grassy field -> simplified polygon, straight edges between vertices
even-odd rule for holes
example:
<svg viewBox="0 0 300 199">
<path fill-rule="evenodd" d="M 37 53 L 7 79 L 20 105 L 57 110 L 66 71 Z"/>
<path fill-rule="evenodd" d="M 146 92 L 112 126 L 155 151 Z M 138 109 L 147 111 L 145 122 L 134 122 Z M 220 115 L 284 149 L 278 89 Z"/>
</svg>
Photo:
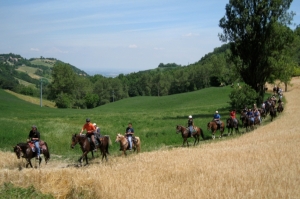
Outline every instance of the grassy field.
<svg viewBox="0 0 300 199">
<path fill-rule="evenodd" d="M 36 85 L 32 83 L 30 83 L 26 81 L 22 80 L 18 78 L 14 78 L 16 79 L 20 82 L 18 83 L 21 84 L 25 86 L 29 86 L 33 88 L 36 88 Z"/>
<path fill-rule="evenodd" d="M 90 110 L 62 109 L 55 109 L 47 107 L 43 107 L 25 102 L 20 99 L 0 90 L 0 107 L 5 117 L 0 119 L 0 123 L 4 131 L 10 134 L 0 134 L 0 146 L 2 150 L 10 150 L 11 146 L 26 139 L 31 125 L 37 125 L 43 139 L 48 142 L 53 154 L 68 156 L 74 152 L 69 150 L 71 135 L 79 132 L 87 117 L 98 124 L 101 129 L 102 134 L 108 135 L 114 140 L 118 132 L 123 134 L 128 123 L 132 121 L 136 136 L 140 137 L 143 143 L 143 151 L 150 151 L 169 146 L 181 146 L 182 139 L 180 135 L 176 134 L 175 127 L 177 124 L 186 125 L 188 115 L 193 115 L 195 124 L 204 129 L 205 135 L 205 139 L 211 139 L 211 134 L 205 128 L 207 122 L 211 120 L 215 110 L 219 110 L 222 116 L 226 119 L 229 113 L 228 100 L 228 95 L 231 90 L 230 86 L 221 88 L 212 88 L 184 94 L 160 97 L 138 97 L 126 99 L 112 103 Z M 117 144 L 112 144 L 111 151 L 112 154 L 118 154 L 118 148 Z M 78 154 L 78 150 L 76 150 L 75 154 Z"/>
<path fill-rule="evenodd" d="M 35 59 L 30 62 L 33 64 L 38 65 L 42 65 L 50 67 L 54 67 L 52 66 L 54 65 L 56 61 L 55 60 L 43 59 Z"/>
<path fill-rule="evenodd" d="M 17 194 L 33 189 L 34 194 L 43 197 L 39 194 L 50 194 L 56 198 L 230 198 L 299 198 L 300 194 L 298 187 L 300 157 L 298 147 L 299 141 L 299 127 L 288 128 L 295 120 L 291 113 L 300 111 L 296 102 L 299 97 L 300 80 L 293 91 L 287 94 L 288 109 L 270 124 L 261 126 L 256 130 L 241 136 L 224 137 L 223 139 L 211 140 L 211 133 L 206 130 L 205 125 L 211 120 L 215 110 L 219 110 L 224 121 L 229 116 L 228 97 L 231 87 L 211 88 L 189 93 L 162 97 L 139 97 L 126 99 L 90 110 L 58 109 L 43 107 L 22 100 L 0 89 L 0 109 L 3 116 L 0 120 L 2 131 L 0 135 L 0 155 L 3 159 L 0 163 L 0 194 L 10 192 Z M 76 168 L 76 161 L 81 153 L 78 145 L 73 151 L 70 147 L 71 135 L 80 131 L 86 117 L 99 124 L 102 134 L 110 135 L 113 141 L 117 133 L 123 133 L 128 122 L 132 122 L 137 136 L 142 139 L 142 153 L 136 155 L 130 154 L 127 158 L 119 157 L 118 143 L 113 143 L 110 149 L 111 154 L 108 162 L 101 162 L 99 156 L 91 160 L 89 166 L 81 168 Z M 42 138 L 48 143 L 52 156 L 48 165 L 44 165 L 39 169 L 23 169 L 24 161 L 17 160 L 16 156 L 12 152 L 12 145 L 25 140 L 32 124 L 38 125 Z M 182 139 L 180 135 L 175 133 L 175 125 L 180 124 L 185 125 L 189 114 L 194 116 L 195 124 L 204 129 L 205 140 L 195 147 L 181 147 Z"/>
<path fill-rule="evenodd" d="M 143 152 L 137 155 L 130 155 L 126 158 L 115 156 L 110 158 L 108 162 L 102 162 L 97 158 L 91 161 L 90 165 L 82 168 L 78 168 L 70 164 L 65 164 L 57 158 L 51 159 L 48 165 L 44 165 L 39 169 L 22 169 L 23 164 L 12 152 L 0 150 L 0 175 L 0 196 L 6 198 L 12 197 L 17 198 L 51 198 L 49 194 L 56 198 L 143 198 L 172 198 L 176 199 L 187 198 L 239 198 L 243 199 L 256 198 L 288 198 L 295 199 L 300 197 L 299 178 L 300 151 L 299 150 L 300 136 L 297 122 L 300 110 L 298 103 L 300 95 L 300 79 L 294 79 L 292 88 L 285 94 L 287 101 L 285 109 L 273 122 L 262 126 L 253 131 L 231 139 L 227 137 L 213 141 L 208 140 L 195 147 L 182 147 L 162 148 L 149 152 Z M 61 118 L 63 123 L 63 114 L 74 116 L 79 112 L 68 110 L 64 110 L 68 113 L 59 113 L 59 108 L 53 113 L 49 107 L 49 120 Z M 32 105 L 22 103 L 25 110 L 32 109 L 32 113 L 26 112 L 29 118 L 37 119 L 36 110 Z M 148 120 L 160 108 L 157 101 L 150 107 Z M 175 122 L 182 122 L 186 121 L 185 113 L 176 114 Z M 177 136 L 176 146 L 181 145 L 181 139 L 175 134 L 173 124 L 170 128 L 170 136 Z M 103 109 L 97 108 L 98 113 L 108 113 L 112 108 L 106 105 Z M 12 101 L 16 100 L 13 110 L 17 111 L 21 108 L 17 106 L 19 99 L 6 96 Z M 174 106 L 179 109 L 177 102 L 181 96 L 175 96 L 174 102 L 164 106 Z M 9 104 L 0 103 L 0 110 L 7 110 Z M 125 100 L 123 105 L 132 108 L 129 102 Z M 117 112 L 122 115 L 126 108 L 120 106 L 121 112 Z M 6 98 L 0 91 L 1 101 Z M 148 103 L 154 101 L 143 98 Z M 27 120 L 20 116 L 19 120 Z M 171 111 L 163 115 L 172 114 Z M 77 118 L 78 122 L 82 122 L 80 118 Z M 137 107 L 143 108 L 138 103 Z M 9 113 L 8 118 L 13 118 Z M 0 125 L 4 124 L 3 118 Z M 117 121 L 119 115 L 115 115 Z M 55 129 L 56 124 L 52 124 Z"/>
</svg>

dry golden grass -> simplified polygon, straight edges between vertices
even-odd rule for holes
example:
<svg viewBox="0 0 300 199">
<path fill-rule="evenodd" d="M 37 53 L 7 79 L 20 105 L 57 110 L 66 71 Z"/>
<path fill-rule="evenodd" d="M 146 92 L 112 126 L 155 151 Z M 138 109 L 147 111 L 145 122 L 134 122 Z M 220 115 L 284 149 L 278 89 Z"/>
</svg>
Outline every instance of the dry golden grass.
<svg viewBox="0 0 300 199">
<path fill-rule="evenodd" d="M 17 93 L 14 92 L 9 90 L 4 90 L 7 92 L 25 101 L 35 104 L 40 105 L 40 98 L 24 95 Z M 56 108 L 55 104 L 56 103 L 45 99 L 42 100 L 42 105 L 47 107 Z"/>
<path fill-rule="evenodd" d="M 32 184 L 43 193 L 49 193 L 58 198 L 170 198 L 178 199 L 187 198 L 300 198 L 299 178 L 300 170 L 300 126 L 298 125 L 300 89 L 300 78 L 294 78 L 292 82 L 294 86 L 285 94 L 288 103 L 283 113 L 271 123 L 235 139 L 224 139 L 221 143 L 217 140 L 197 147 L 172 149 L 131 155 L 127 158 L 119 157 L 111 158 L 108 163 L 97 162 L 99 159 L 92 161 L 91 165 L 82 168 L 66 167 L 66 163 L 50 161 L 49 165 L 44 165 L 39 169 L 18 169 L 21 161 L 16 159 L 14 154 L 7 152 L 0 152 L 2 158 L 0 164 L 0 183 L 11 182 L 17 186 L 26 187 Z"/>
</svg>

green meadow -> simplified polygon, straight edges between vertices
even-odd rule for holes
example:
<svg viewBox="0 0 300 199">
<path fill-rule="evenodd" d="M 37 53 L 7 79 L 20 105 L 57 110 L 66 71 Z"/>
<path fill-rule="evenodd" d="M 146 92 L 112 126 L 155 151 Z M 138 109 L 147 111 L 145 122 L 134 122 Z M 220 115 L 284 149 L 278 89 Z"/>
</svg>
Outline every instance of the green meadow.
<svg viewBox="0 0 300 199">
<path fill-rule="evenodd" d="M 80 154 L 80 147 L 77 145 L 73 151 L 70 147 L 72 134 L 79 133 L 84 123 L 86 118 L 90 118 L 92 123 L 96 122 L 101 129 L 101 135 L 109 135 L 113 143 L 110 147 L 110 152 L 112 155 L 118 155 L 119 144 L 114 142 L 116 137 L 117 133 L 124 133 L 128 123 L 132 121 L 135 131 L 135 135 L 140 137 L 142 144 L 142 152 L 156 150 L 169 147 L 178 147 L 182 145 L 182 139 L 180 134 L 176 134 L 175 128 L 177 124 L 182 125 L 186 125 L 189 114 L 193 116 L 195 125 L 200 127 L 204 130 L 205 136 L 205 141 L 211 139 L 211 133 L 206 129 L 206 125 L 212 118 L 215 111 L 219 111 L 224 121 L 229 117 L 229 94 L 232 88 L 227 87 L 216 87 L 204 89 L 198 91 L 161 97 L 139 97 L 129 98 L 112 103 L 92 109 L 60 109 L 44 107 L 26 102 L 0 89 L 0 106 L 1 114 L 0 123 L 1 127 L 0 142 L 0 150 L 5 151 L 12 151 L 12 147 L 18 143 L 26 141 L 27 137 L 32 125 L 36 125 L 41 134 L 41 138 L 47 142 L 53 158 L 67 158 L 75 161 Z"/>
</svg>

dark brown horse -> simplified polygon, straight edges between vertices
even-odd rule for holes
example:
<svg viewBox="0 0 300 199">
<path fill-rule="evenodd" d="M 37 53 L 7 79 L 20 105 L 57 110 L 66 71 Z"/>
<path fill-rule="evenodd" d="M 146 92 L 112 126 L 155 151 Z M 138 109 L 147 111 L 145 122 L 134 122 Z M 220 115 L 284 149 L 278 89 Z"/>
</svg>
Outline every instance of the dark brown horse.
<svg viewBox="0 0 300 199">
<path fill-rule="evenodd" d="M 26 159 L 26 168 L 30 165 L 31 168 L 33 168 L 31 161 L 31 159 L 36 157 L 37 153 L 32 151 L 34 150 L 32 148 L 29 144 L 30 143 L 18 143 L 17 145 L 13 147 L 14 151 L 16 154 L 18 159 L 22 158 L 21 157 Z M 48 147 L 47 143 L 41 140 L 40 143 L 40 154 L 43 154 L 46 164 L 50 158 L 49 148 Z M 42 159 L 40 156 L 38 160 L 39 165 L 39 167 L 42 160 Z"/>
<path fill-rule="evenodd" d="M 186 141 L 187 145 L 188 147 L 189 145 L 189 143 L 187 138 L 191 137 L 190 133 L 189 132 L 189 128 L 183 127 L 185 126 L 177 125 L 176 128 L 176 133 L 179 133 L 180 132 L 182 136 L 183 140 L 183 143 L 182 145 L 183 147 Z M 203 131 L 202 129 L 196 126 L 194 128 L 194 132 L 192 134 L 195 139 L 194 141 L 194 145 L 195 147 L 196 143 L 198 144 L 200 140 L 200 135 L 204 141 L 204 136 Z"/>
<path fill-rule="evenodd" d="M 90 151 L 92 154 L 93 159 L 94 157 L 93 148 L 91 144 L 92 141 L 89 141 L 88 137 L 85 135 L 74 134 L 73 136 L 72 134 L 72 138 L 71 149 L 72 147 L 73 149 L 78 142 L 80 146 L 83 153 L 81 157 L 77 160 L 80 162 L 80 166 L 84 157 L 86 161 L 86 164 L 88 164 L 88 160 L 87 155 Z M 109 154 L 108 148 L 111 143 L 110 137 L 108 135 L 101 137 L 100 140 L 97 141 L 101 143 L 97 145 L 97 149 L 100 149 L 100 151 L 102 155 L 102 161 L 105 157 L 106 161 L 108 160 L 107 155 L 108 154 Z"/>
<path fill-rule="evenodd" d="M 225 128 L 224 125 L 223 121 L 220 126 L 218 125 L 216 121 L 212 120 L 214 121 L 210 121 L 207 125 L 207 129 L 211 131 L 212 131 L 212 139 L 215 139 L 215 133 L 218 129 L 219 130 L 221 134 L 219 138 L 220 138 L 224 135 L 223 134 Z"/>
<path fill-rule="evenodd" d="M 120 144 L 120 151 L 124 152 L 123 153 L 123 155 L 127 156 L 127 155 L 126 151 L 129 149 L 129 144 L 127 139 L 124 135 L 120 134 L 117 134 L 115 142 L 119 142 Z M 135 153 L 135 150 L 138 154 L 139 153 L 141 149 L 141 142 L 139 137 L 136 136 L 132 137 L 132 147 L 134 151 Z"/>
<path fill-rule="evenodd" d="M 228 130 L 228 135 L 231 136 L 229 135 L 233 133 L 233 129 L 235 129 L 235 133 L 239 133 L 239 122 L 236 118 L 236 122 L 234 122 L 232 118 L 229 118 L 225 121 L 227 121 L 226 124 L 226 126 Z"/>
<path fill-rule="evenodd" d="M 275 106 L 272 105 L 270 109 L 271 122 L 272 121 L 274 121 L 272 120 L 276 117 L 277 113 L 276 115 L 277 110 L 276 110 Z"/>
<path fill-rule="evenodd" d="M 279 113 L 283 112 L 284 108 L 283 106 L 283 102 L 281 102 L 278 104 L 277 111 Z"/>
</svg>

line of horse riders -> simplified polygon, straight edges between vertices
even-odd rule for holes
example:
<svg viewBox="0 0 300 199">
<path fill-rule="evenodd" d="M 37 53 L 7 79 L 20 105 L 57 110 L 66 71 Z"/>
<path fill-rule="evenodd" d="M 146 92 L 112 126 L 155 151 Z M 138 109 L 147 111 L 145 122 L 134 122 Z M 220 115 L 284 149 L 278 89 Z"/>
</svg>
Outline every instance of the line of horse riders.
<svg viewBox="0 0 300 199">
<path fill-rule="evenodd" d="M 88 163 L 87 153 L 91 152 L 93 158 L 95 153 L 98 149 L 102 155 L 102 161 L 105 157 L 106 161 L 109 153 L 108 148 L 111 143 L 110 137 L 107 135 L 102 136 L 100 133 L 100 129 L 96 123 L 91 123 L 88 117 L 79 134 L 72 135 L 71 149 L 78 143 L 81 146 L 82 154 L 78 160 L 81 164 L 83 159 L 85 159 L 87 165 Z M 246 128 L 246 131 L 254 129 L 255 125 L 260 125 L 262 121 L 269 113 L 272 121 L 277 112 L 282 112 L 283 110 L 282 94 L 280 93 L 278 102 L 275 95 L 274 95 L 263 102 L 261 108 L 257 108 L 256 104 L 254 104 L 253 109 L 245 107 L 240 114 L 240 118 L 242 127 Z M 49 149 L 47 143 L 40 139 L 40 134 L 35 125 L 34 124 L 28 136 L 27 143 L 19 143 L 13 147 L 18 159 L 22 158 L 26 158 L 26 167 L 30 166 L 32 167 L 31 159 L 35 157 L 40 165 L 42 159 L 40 154 L 43 154 L 46 164 L 50 158 Z M 129 150 L 140 152 L 141 143 L 140 138 L 134 135 L 134 130 L 131 123 L 129 123 L 125 131 L 125 135 L 119 134 L 118 133 L 115 141 L 120 143 L 120 151 L 122 151 L 125 156 L 127 155 L 126 151 Z M 200 142 L 200 135 L 204 141 L 204 134 L 202 129 L 194 125 L 192 114 L 188 118 L 187 127 L 179 125 L 176 126 L 176 132 L 182 134 L 183 142 L 182 147 L 186 143 L 189 147 L 188 138 L 195 138 L 194 145 Z M 212 132 L 212 139 L 215 139 L 215 134 L 218 129 L 220 132 L 220 138 L 222 137 L 225 129 L 225 124 L 221 120 L 220 115 L 217 110 L 213 116 L 213 120 L 207 124 L 207 129 Z M 226 126 L 228 129 L 228 135 L 232 134 L 234 128 L 236 133 L 239 133 L 239 121 L 236 117 L 236 110 L 230 110 L 230 116 L 226 121 Z M 86 134 L 82 134 L 84 130 L 86 130 Z M 277 102 L 278 103 L 277 109 L 276 107 Z"/>
<path fill-rule="evenodd" d="M 72 135 L 71 149 L 78 143 L 80 146 L 83 153 L 78 160 L 81 164 L 84 157 L 88 165 L 88 160 L 87 155 L 90 151 L 92 153 L 92 157 L 94 157 L 94 152 L 99 150 L 102 155 L 102 161 L 105 157 L 106 161 L 109 153 L 108 149 L 111 144 L 110 136 L 106 135 L 102 136 L 100 133 L 100 129 L 96 123 L 91 123 L 89 118 L 87 118 L 85 123 L 82 128 L 79 134 Z M 43 154 L 46 163 L 46 165 L 50 158 L 50 154 L 48 146 L 46 142 L 40 139 L 40 133 L 35 125 L 33 125 L 31 130 L 29 133 L 28 138 L 26 143 L 18 143 L 13 149 L 18 159 L 25 158 L 26 162 L 26 169 L 28 166 L 33 167 L 30 159 L 35 158 L 38 162 L 39 167 L 42 160 L 40 155 Z M 122 151 L 124 155 L 127 155 L 126 150 L 140 152 L 141 144 L 140 138 L 134 135 L 134 130 L 131 123 L 129 123 L 124 135 L 118 133 L 115 141 L 120 143 L 120 151 Z M 82 134 L 84 130 L 86 130 L 86 134 Z"/>
<path fill-rule="evenodd" d="M 246 128 L 246 131 L 253 130 L 256 125 L 260 125 L 263 119 L 269 114 L 271 117 L 271 122 L 276 115 L 284 110 L 282 99 L 282 93 L 278 93 L 279 97 L 278 102 L 275 95 L 269 97 L 266 101 L 262 103 L 261 108 L 258 108 L 255 103 L 252 108 L 254 109 L 245 107 L 240 113 L 240 118 L 242 127 Z M 187 127 L 179 125 L 176 126 L 176 132 L 182 134 L 183 142 L 182 147 L 185 143 L 189 146 L 188 138 L 195 137 L 194 144 L 195 146 L 200 140 L 200 135 L 204 141 L 204 135 L 202 129 L 194 125 L 192 115 L 188 117 Z M 221 120 L 220 114 L 216 111 L 213 117 L 213 121 L 208 122 L 207 127 L 212 133 L 212 139 L 215 139 L 215 134 L 218 129 L 220 132 L 220 138 L 222 137 L 225 129 L 225 124 Z M 226 126 L 228 130 L 228 137 L 233 133 L 233 129 L 235 129 L 235 133 L 239 133 L 239 121 L 236 117 L 236 110 L 234 109 L 230 111 L 230 117 L 226 121 Z M 276 108 L 276 103 L 278 105 Z"/>
</svg>

